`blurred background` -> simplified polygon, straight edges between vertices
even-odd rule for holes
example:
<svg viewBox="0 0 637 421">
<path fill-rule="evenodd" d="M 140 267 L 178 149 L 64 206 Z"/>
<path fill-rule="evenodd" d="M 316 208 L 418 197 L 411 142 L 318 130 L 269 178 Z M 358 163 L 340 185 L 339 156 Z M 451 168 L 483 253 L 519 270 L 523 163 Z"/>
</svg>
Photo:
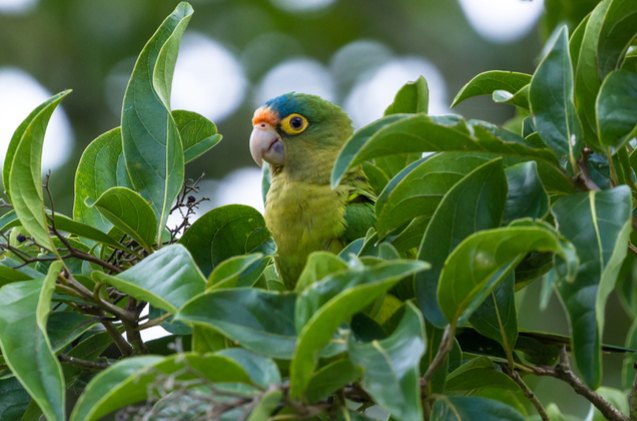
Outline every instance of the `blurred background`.
<svg viewBox="0 0 637 421">
<path fill-rule="evenodd" d="M 173 85 L 172 108 L 197 111 L 215 122 L 225 139 L 213 150 L 187 167 L 187 176 L 194 179 L 204 173 L 201 194 L 210 198 L 209 208 L 229 203 L 245 203 L 261 209 L 260 172 L 251 159 L 248 148 L 252 111 L 267 99 L 292 90 L 318 94 L 343 106 L 358 127 L 380 117 L 400 86 L 424 74 L 431 88 L 431 114 L 450 113 L 449 105 L 460 88 L 479 72 L 497 69 L 532 73 L 549 33 L 560 23 L 575 24 L 598 2 L 595 0 L 250 0 L 192 0 L 195 13 L 182 42 Z M 119 124 L 121 101 L 135 58 L 158 25 L 176 7 L 177 0 L 0 0 L 0 164 L 13 131 L 35 106 L 52 94 L 67 88 L 75 90 L 55 113 L 46 136 L 43 169 L 52 171 L 51 185 L 58 210 L 71 214 L 74 172 L 84 147 L 95 137 Z M 559 305 L 554 299 L 547 311 L 538 315 L 536 293 L 531 287 L 522 303 L 521 326 L 566 333 L 568 328 Z M 514 115 L 511 107 L 493 104 L 489 98 L 476 98 L 464 103 L 452 112 L 501 124 Z M 551 380 L 540 379 L 539 395 L 545 402 L 560 396 L 562 410 L 583 417 L 589 408 L 575 393 Z M 609 304 L 608 324 L 618 324 L 617 332 L 610 331 L 607 341 L 621 345 L 628 325 L 619 305 Z M 606 368 L 607 384 L 619 387 L 620 357 L 610 356 Z"/>
</svg>

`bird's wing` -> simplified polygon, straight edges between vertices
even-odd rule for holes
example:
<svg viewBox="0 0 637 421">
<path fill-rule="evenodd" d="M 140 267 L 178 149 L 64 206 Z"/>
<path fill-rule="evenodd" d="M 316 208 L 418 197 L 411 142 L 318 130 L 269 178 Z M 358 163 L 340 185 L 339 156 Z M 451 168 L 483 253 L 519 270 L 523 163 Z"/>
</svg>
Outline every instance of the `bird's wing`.
<svg viewBox="0 0 637 421">
<path fill-rule="evenodd" d="M 376 221 L 374 207 L 376 198 L 368 181 L 361 169 L 347 174 L 342 184 L 348 188 L 348 197 L 346 202 L 345 215 L 345 222 L 346 228 L 343 237 L 343 244 L 345 245 L 358 238 L 365 236 L 368 229 L 374 225 Z"/>
</svg>

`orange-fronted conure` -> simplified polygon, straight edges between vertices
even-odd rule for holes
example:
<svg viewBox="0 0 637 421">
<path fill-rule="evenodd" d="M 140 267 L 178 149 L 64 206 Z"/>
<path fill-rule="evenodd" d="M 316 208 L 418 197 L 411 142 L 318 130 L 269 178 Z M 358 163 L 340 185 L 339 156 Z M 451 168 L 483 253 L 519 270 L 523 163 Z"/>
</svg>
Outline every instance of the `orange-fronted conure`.
<svg viewBox="0 0 637 421">
<path fill-rule="evenodd" d="M 269 164 L 271 173 L 271 184 L 266 197 L 265 210 L 265 222 L 277 246 L 276 266 L 286 286 L 290 289 L 294 287 L 310 253 L 319 250 L 338 252 L 352 240 L 364 236 L 368 228 L 374 223 L 373 194 L 365 176 L 360 168 L 351 171 L 335 190 L 330 187 L 330 176 L 337 156 L 341 148 L 353 132 L 351 120 L 341 108 L 317 96 L 298 93 L 288 93 L 268 101 L 255 111 L 252 121 L 253 129 L 250 139 L 250 150 L 253 158 L 260 166 L 264 160 Z"/>
</svg>

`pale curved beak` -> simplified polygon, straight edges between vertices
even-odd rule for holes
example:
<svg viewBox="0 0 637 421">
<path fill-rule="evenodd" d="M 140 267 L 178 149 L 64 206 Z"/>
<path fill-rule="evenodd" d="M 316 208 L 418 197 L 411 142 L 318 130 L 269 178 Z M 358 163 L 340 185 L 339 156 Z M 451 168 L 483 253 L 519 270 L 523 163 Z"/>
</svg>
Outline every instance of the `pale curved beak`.
<svg viewBox="0 0 637 421">
<path fill-rule="evenodd" d="M 270 164 L 279 166 L 284 164 L 284 145 L 277 131 L 269 123 L 261 122 L 254 125 L 250 138 L 249 144 L 251 154 L 255 162 L 260 166 L 264 160 Z"/>
</svg>

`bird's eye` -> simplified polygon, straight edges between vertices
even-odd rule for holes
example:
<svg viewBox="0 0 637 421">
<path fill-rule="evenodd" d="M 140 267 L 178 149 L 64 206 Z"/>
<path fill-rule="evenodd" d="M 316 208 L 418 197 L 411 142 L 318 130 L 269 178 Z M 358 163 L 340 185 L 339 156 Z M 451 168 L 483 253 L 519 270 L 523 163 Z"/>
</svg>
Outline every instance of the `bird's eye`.
<svg viewBox="0 0 637 421">
<path fill-rule="evenodd" d="M 282 129 L 286 134 L 293 135 L 297 135 L 305 131 L 309 124 L 308 120 L 303 116 L 294 112 L 282 120 L 280 124 Z"/>
</svg>

